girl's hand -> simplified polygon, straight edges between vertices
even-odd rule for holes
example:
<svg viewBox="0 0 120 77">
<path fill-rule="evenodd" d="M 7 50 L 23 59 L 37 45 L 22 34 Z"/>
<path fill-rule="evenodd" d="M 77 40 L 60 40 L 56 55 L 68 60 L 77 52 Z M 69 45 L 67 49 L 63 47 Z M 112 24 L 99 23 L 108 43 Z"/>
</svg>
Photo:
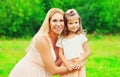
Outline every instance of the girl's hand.
<svg viewBox="0 0 120 77">
<path fill-rule="evenodd" d="M 78 56 L 78 58 L 71 59 L 71 61 L 77 64 L 80 64 L 81 62 L 81 60 Z"/>
<path fill-rule="evenodd" d="M 81 60 L 82 59 L 78 58 L 74 60 L 76 64 L 81 64 Z"/>
</svg>

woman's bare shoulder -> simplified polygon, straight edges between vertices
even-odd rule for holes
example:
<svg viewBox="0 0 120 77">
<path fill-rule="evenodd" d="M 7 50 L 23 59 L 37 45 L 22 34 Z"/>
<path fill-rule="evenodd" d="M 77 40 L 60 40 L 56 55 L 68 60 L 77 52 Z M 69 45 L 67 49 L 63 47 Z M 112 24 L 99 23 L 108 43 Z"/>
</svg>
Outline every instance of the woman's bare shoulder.
<svg viewBox="0 0 120 77">
<path fill-rule="evenodd" d="M 36 38 L 35 45 L 36 46 L 43 47 L 46 46 L 44 47 L 49 47 L 49 43 L 46 37 L 44 36 L 39 37 L 37 40 Z"/>
</svg>

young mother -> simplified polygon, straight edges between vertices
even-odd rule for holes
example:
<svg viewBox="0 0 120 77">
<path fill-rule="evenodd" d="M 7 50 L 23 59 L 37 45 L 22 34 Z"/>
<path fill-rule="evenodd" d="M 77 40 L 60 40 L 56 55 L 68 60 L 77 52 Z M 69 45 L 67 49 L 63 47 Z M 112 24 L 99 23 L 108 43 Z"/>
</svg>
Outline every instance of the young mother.
<svg viewBox="0 0 120 77">
<path fill-rule="evenodd" d="M 15 66 L 12 70 L 9 75 L 9 77 L 51 77 L 52 74 L 63 74 L 68 72 L 68 71 L 65 66 L 59 66 L 59 67 L 55 64 L 55 61 L 59 60 L 58 59 L 58 48 L 54 45 L 56 45 L 56 42 L 58 38 L 58 35 L 63 31 L 64 25 L 64 20 L 63 15 L 64 17 L 64 13 L 61 9 L 55 8 L 53 8 L 49 10 L 43 23 L 40 29 L 37 33 L 33 38 L 31 42 L 26 51 L 27 51 L 27 53 Z"/>
</svg>

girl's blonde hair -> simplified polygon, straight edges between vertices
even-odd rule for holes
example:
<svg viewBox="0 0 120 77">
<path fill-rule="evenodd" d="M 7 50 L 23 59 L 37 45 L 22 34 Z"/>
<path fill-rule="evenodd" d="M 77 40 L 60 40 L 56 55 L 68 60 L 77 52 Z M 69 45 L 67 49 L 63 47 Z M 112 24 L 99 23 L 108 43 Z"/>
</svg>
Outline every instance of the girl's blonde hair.
<svg viewBox="0 0 120 77">
<path fill-rule="evenodd" d="M 46 35 L 47 35 L 49 31 L 50 25 L 49 23 L 52 17 L 55 13 L 59 13 L 64 16 L 64 11 L 58 8 L 53 8 L 49 10 L 42 25 L 38 32 L 36 33 L 32 39 L 31 43 L 29 45 L 26 50 L 27 52 L 31 49 L 32 45 L 36 42 L 34 41 L 38 40 L 41 36 Z"/>
<path fill-rule="evenodd" d="M 69 33 L 69 31 L 67 27 L 67 23 L 69 20 L 78 19 L 79 19 L 79 23 L 80 27 L 77 31 L 76 34 L 84 33 L 83 32 L 82 26 L 82 22 L 81 18 L 75 9 L 70 9 L 66 11 L 64 17 L 65 27 L 62 33 L 63 38 L 64 37 L 68 35 Z"/>
</svg>

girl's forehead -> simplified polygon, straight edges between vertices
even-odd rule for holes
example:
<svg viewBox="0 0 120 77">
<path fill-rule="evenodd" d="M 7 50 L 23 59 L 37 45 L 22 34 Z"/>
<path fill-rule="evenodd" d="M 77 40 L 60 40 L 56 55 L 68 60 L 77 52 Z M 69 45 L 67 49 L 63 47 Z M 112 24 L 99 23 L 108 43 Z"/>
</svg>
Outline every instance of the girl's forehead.
<svg viewBox="0 0 120 77">
<path fill-rule="evenodd" d="M 73 18 L 68 18 L 67 21 L 79 21 L 79 18 L 77 17 L 71 17 Z"/>
</svg>

